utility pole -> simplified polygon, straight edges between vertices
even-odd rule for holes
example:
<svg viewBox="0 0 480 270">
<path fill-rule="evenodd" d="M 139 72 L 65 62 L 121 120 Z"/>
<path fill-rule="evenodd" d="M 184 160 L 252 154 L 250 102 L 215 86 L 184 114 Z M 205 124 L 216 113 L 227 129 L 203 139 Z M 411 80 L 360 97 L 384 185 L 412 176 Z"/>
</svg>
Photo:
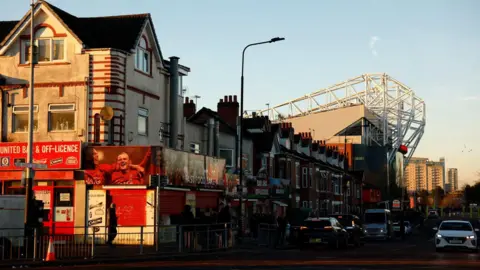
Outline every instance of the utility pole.
<svg viewBox="0 0 480 270">
<path fill-rule="evenodd" d="M 28 125 L 28 137 L 27 146 L 28 150 L 27 155 L 27 164 L 25 178 L 25 213 L 24 220 L 25 228 L 29 228 L 29 216 L 31 212 L 31 208 L 33 203 L 33 170 L 32 166 L 33 160 L 33 149 L 34 115 L 34 67 L 35 55 L 34 34 L 34 11 L 35 5 L 34 0 L 31 0 L 30 27 L 30 53 L 29 57 L 30 67 L 30 85 L 28 95 L 29 100 Z"/>
</svg>

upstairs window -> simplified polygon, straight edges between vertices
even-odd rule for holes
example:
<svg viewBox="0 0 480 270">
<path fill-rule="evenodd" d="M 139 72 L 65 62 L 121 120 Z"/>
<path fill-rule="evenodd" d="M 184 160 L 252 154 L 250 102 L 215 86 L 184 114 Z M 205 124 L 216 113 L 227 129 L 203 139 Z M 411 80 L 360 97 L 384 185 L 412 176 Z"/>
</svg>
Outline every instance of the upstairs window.
<svg viewBox="0 0 480 270">
<path fill-rule="evenodd" d="M 302 167 L 302 188 L 308 188 L 308 168 L 306 167 Z"/>
<path fill-rule="evenodd" d="M 219 154 L 221 158 L 225 159 L 226 163 L 226 167 L 228 168 L 232 168 L 234 165 L 234 153 L 233 149 L 219 149 Z"/>
<path fill-rule="evenodd" d="M 144 135 L 144 136 L 148 135 L 148 121 L 149 113 L 148 109 L 140 108 L 138 110 L 138 134 L 140 135 Z"/>
<path fill-rule="evenodd" d="M 38 63 L 52 62 L 59 61 L 65 61 L 66 49 L 63 38 L 58 38 L 54 37 L 54 32 L 49 28 L 45 27 L 38 30 L 37 31 L 34 36 L 37 54 L 37 59 Z M 21 40 L 21 63 L 29 63 L 30 59 L 30 40 Z"/>
<path fill-rule="evenodd" d="M 138 45 L 136 50 L 135 59 L 135 68 L 140 71 L 144 73 L 150 74 L 151 54 L 148 44 L 145 38 L 146 37 L 141 37 Z"/>
<path fill-rule="evenodd" d="M 73 131 L 75 128 L 75 104 L 50 104 L 48 109 L 49 115 L 49 131 Z"/>
<path fill-rule="evenodd" d="M 192 153 L 199 154 L 200 152 L 200 145 L 197 143 L 190 143 L 190 152 Z"/>
<path fill-rule="evenodd" d="M 29 118 L 28 120 L 29 110 L 29 106 L 27 105 L 16 105 L 18 106 L 13 106 L 12 115 L 12 132 L 16 133 L 27 132 L 28 132 Z M 33 111 L 34 113 L 34 131 L 38 131 L 38 105 L 34 105 Z"/>
</svg>

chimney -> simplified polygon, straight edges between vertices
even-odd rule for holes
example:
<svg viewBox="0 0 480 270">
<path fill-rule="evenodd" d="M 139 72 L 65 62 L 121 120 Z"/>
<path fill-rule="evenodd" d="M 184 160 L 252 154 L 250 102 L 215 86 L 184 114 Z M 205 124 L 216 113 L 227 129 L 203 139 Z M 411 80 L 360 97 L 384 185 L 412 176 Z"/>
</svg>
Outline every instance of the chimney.
<svg viewBox="0 0 480 270">
<path fill-rule="evenodd" d="M 170 66 L 169 70 L 170 76 L 170 91 L 169 96 L 170 118 L 169 120 L 170 124 L 170 135 L 169 144 L 172 149 L 177 149 L 178 138 L 179 126 L 180 125 L 178 117 L 179 94 L 180 88 L 179 63 L 178 65 L 179 57 L 173 56 L 170 59 Z"/>
<path fill-rule="evenodd" d="M 183 113 L 184 117 L 188 119 L 189 117 L 193 116 L 196 112 L 196 105 L 193 100 L 190 100 L 187 96 L 183 105 Z"/>
<path fill-rule="evenodd" d="M 222 98 L 217 105 L 217 112 L 221 119 L 231 126 L 232 128 L 237 129 L 237 123 L 239 116 L 239 104 L 237 100 L 237 96 L 235 94 L 234 96 L 230 95 L 231 96 L 224 96 L 224 97 L 223 101 Z"/>
</svg>

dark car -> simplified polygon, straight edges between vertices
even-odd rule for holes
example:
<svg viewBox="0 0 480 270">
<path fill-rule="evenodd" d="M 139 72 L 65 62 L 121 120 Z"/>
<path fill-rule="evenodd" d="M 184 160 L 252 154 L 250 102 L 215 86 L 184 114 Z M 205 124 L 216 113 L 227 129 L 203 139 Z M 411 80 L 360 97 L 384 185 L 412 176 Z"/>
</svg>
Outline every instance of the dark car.
<svg viewBox="0 0 480 270">
<path fill-rule="evenodd" d="M 349 214 L 345 215 L 330 215 L 328 216 L 337 219 L 344 228 L 345 228 L 349 235 L 349 243 L 352 244 L 357 247 L 362 246 L 365 244 L 365 238 L 363 224 L 361 220 L 358 216 Z"/>
<path fill-rule="evenodd" d="M 324 217 L 326 218 L 309 218 L 305 220 L 304 224 L 300 227 L 299 236 L 299 244 L 302 248 L 308 245 L 322 245 L 326 244 L 333 248 L 346 247 L 348 244 L 348 240 L 349 234 L 341 224 L 334 218 Z"/>
</svg>

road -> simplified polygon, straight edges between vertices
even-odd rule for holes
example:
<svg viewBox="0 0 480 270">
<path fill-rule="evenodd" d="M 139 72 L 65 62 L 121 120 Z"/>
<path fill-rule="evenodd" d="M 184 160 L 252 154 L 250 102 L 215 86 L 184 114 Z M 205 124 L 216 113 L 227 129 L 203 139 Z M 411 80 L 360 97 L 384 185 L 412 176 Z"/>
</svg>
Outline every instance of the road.
<svg viewBox="0 0 480 270">
<path fill-rule="evenodd" d="M 252 248 L 203 260 L 197 258 L 193 260 L 185 259 L 178 261 L 173 260 L 167 261 L 151 261 L 138 263 L 104 264 L 95 268 L 120 270 L 135 269 L 190 269 L 206 270 L 211 268 L 220 269 L 311 269 L 350 269 L 354 270 L 361 269 L 480 269 L 480 255 L 476 253 L 457 252 L 439 253 L 435 252 L 433 241 L 426 236 L 416 234 L 403 241 L 399 240 L 388 242 L 369 242 L 364 247 L 358 248 L 351 247 L 344 250 L 331 250 L 327 248 L 321 248 L 301 250 L 295 249 L 277 250 Z M 92 269 L 92 266 L 71 267 L 78 270 Z M 49 267 L 41 269 L 59 269 Z"/>
</svg>

